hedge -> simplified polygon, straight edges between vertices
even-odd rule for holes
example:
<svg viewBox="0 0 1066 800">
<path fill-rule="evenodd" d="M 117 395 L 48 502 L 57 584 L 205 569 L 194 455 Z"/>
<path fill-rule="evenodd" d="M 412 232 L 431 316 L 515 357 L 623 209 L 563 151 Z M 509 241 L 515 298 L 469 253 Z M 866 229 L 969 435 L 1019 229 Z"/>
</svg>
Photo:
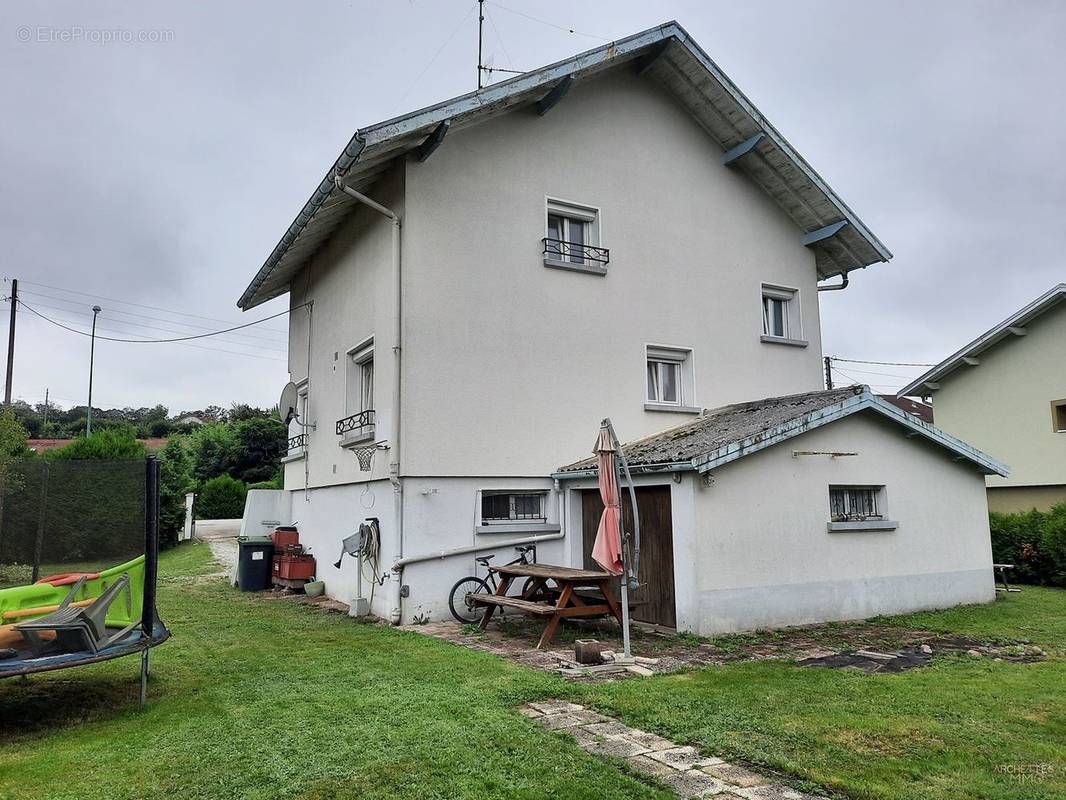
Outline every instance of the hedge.
<svg viewBox="0 0 1066 800">
<path fill-rule="evenodd" d="M 247 487 L 243 482 L 226 475 L 222 475 L 204 482 L 198 494 L 195 505 L 196 519 L 235 519 L 243 516 Z"/>
<path fill-rule="evenodd" d="M 990 522 L 993 556 L 995 563 L 1009 563 L 1015 565 L 1014 577 L 1021 583 L 1066 587 L 1066 503 L 1060 503 L 1047 512 L 1035 510 L 1008 514 L 994 512 L 990 514 Z"/>
</svg>

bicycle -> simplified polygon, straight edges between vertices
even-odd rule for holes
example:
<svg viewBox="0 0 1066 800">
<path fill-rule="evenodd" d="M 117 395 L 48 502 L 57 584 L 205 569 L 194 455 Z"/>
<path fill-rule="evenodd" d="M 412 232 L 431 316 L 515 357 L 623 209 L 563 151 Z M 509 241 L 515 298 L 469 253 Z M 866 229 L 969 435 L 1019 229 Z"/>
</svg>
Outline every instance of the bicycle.
<svg viewBox="0 0 1066 800">
<path fill-rule="evenodd" d="M 453 585 L 449 597 L 449 607 L 454 618 L 464 624 L 473 624 L 480 621 L 484 608 L 473 603 L 467 598 L 467 594 L 496 594 L 498 583 L 495 574 L 490 571 L 485 579 L 474 575 L 461 578 Z M 515 547 L 520 556 L 506 565 L 519 564 L 536 564 L 536 544 Z M 525 596 L 532 587 L 534 580 L 531 576 L 523 583 L 520 597 Z M 487 569 L 494 555 L 489 555 L 475 558 L 476 562 Z"/>
</svg>

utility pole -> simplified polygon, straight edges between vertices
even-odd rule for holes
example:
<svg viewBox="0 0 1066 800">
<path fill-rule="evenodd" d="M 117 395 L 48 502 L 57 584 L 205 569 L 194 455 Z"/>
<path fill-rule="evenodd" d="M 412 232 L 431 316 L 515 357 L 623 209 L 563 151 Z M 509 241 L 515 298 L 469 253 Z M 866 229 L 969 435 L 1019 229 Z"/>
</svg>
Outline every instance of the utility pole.
<svg viewBox="0 0 1066 800">
<path fill-rule="evenodd" d="M 47 431 L 46 433 L 48 419 L 49 407 L 49 388 L 46 387 L 45 404 L 42 427 L 42 435 L 47 439 Z"/>
<path fill-rule="evenodd" d="M 483 35 L 484 9 L 484 0 L 478 0 L 479 15 L 478 36 L 479 37 L 478 46 L 477 86 L 479 91 L 483 86 L 482 46 Z"/>
<path fill-rule="evenodd" d="M 10 300 L 10 316 L 5 388 L 5 406 L 11 406 L 13 368 L 16 322 L 16 312 L 18 301 L 18 280 L 12 278 Z"/>
<path fill-rule="evenodd" d="M 832 365 L 832 356 L 825 356 L 824 359 L 825 383 L 827 390 L 833 390 Z"/>
<path fill-rule="evenodd" d="M 92 306 L 93 316 L 91 335 L 90 364 L 88 394 L 87 422 L 86 431 L 86 436 L 91 435 L 92 429 L 92 396 L 95 336 L 96 320 L 98 315 L 102 309 L 97 305 Z"/>
</svg>

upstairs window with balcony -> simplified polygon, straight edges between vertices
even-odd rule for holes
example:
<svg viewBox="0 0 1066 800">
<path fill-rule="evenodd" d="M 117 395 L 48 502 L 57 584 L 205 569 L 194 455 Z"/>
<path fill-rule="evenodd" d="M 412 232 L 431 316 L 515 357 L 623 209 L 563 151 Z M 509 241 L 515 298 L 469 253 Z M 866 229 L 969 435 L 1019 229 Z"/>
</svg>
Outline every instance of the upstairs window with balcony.
<svg viewBox="0 0 1066 800">
<path fill-rule="evenodd" d="M 346 364 L 345 417 L 337 422 L 336 432 L 341 437 L 341 445 L 346 446 L 371 440 L 375 437 L 374 386 L 374 343 L 372 337 L 346 352 Z"/>
<path fill-rule="evenodd" d="M 308 430 L 306 426 L 308 422 L 309 400 L 309 383 L 305 380 L 298 384 L 296 410 L 297 418 L 289 422 L 287 457 L 296 458 L 304 456 L 307 452 Z"/>
<path fill-rule="evenodd" d="M 546 266 L 605 275 L 610 251 L 600 246 L 599 212 L 595 208 L 549 199 L 547 203 L 547 222 L 546 235 L 543 241 L 544 262 Z"/>
</svg>

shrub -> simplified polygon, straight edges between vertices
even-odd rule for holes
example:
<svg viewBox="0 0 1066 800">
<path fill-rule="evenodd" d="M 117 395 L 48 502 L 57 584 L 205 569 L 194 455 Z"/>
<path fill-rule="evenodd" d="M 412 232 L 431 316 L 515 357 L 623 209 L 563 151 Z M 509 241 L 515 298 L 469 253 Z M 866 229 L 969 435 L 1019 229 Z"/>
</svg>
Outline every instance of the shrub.
<svg viewBox="0 0 1066 800">
<path fill-rule="evenodd" d="M 996 563 L 1010 563 L 1015 565 L 1014 575 L 1019 582 L 1045 585 L 1066 586 L 1066 503 L 1060 503 L 1047 512 L 1035 510 L 1008 514 L 994 512 L 990 514 L 990 524 L 993 558 Z"/>
<path fill-rule="evenodd" d="M 247 489 L 244 483 L 227 475 L 221 475 L 207 481 L 202 485 L 196 501 L 196 515 L 198 519 L 233 519 L 242 517 L 243 513 Z"/>
<path fill-rule="evenodd" d="M 127 427 L 113 427 L 97 431 L 88 436 L 80 436 L 64 447 L 44 451 L 43 457 L 52 460 L 111 460 L 118 461 L 142 459 L 147 454 L 143 444 L 137 441 L 131 428 Z"/>
<path fill-rule="evenodd" d="M 191 460 L 180 437 L 169 438 L 158 454 L 160 461 L 160 546 L 164 548 L 174 546 L 177 542 L 179 532 L 183 529 L 185 516 L 185 495 L 195 487 L 191 472 Z"/>
</svg>

